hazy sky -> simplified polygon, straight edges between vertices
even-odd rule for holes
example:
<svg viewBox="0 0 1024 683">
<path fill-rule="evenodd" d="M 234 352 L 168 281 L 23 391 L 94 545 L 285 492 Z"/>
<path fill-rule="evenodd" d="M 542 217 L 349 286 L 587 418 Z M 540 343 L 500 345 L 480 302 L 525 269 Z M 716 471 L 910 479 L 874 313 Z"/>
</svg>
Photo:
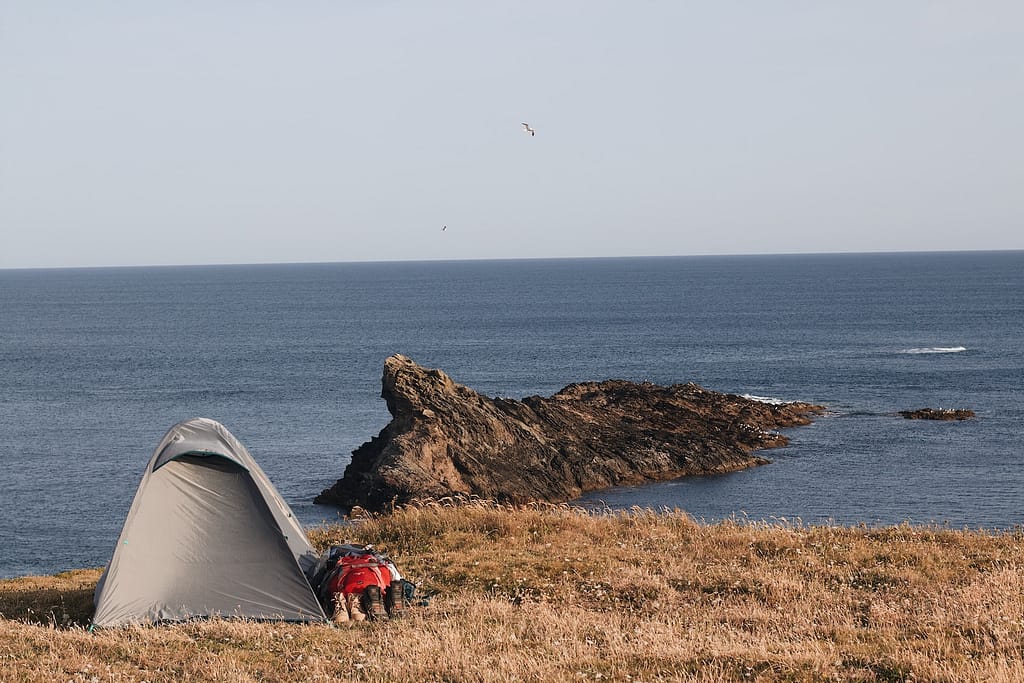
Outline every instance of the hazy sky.
<svg viewBox="0 0 1024 683">
<path fill-rule="evenodd" d="M 0 4 L 0 267 L 64 266 L 1024 248 L 1024 3 L 976 1 L 665 1 L 429 2 L 401 0 L 200 1 L 6 0 Z"/>
</svg>

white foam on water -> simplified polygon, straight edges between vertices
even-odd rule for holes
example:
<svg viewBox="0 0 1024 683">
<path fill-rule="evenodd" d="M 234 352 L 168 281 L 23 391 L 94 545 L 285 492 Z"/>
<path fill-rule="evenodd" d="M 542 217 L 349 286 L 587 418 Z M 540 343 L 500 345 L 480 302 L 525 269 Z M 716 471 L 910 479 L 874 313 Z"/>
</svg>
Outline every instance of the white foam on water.
<svg viewBox="0 0 1024 683">
<path fill-rule="evenodd" d="M 954 347 L 930 347 L 914 348 L 902 350 L 898 353 L 909 354 L 933 354 L 956 353 L 967 351 L 966 347 L 960 346 Z"/>
<path fill-rule="evenodd" d="M 779 398 L 758 396 L 749 394 L 742 394 L 741 397 L 746 399 L 760 402 L 773 405 L 784 405 L 791 402 Z"/>
</svg>

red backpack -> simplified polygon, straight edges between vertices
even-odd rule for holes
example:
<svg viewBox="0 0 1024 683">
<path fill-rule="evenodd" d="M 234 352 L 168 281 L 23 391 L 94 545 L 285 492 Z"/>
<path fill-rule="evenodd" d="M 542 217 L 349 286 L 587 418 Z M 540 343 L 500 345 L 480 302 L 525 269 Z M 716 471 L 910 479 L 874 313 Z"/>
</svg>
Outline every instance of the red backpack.
<svg viewBox="0 0 1024 683">
<path fill-rule="evenodd" d="M 376 554 L 370 553 L 362 554 L 346 554 L 339 558 L 337 563 L 327 580 L 328 595 L 340 594 L 362 593 L 368 586 L 375 586 L 379 588 L 382 594 L 390 587 L 392 580 L 391 572 L 386 565 Z"/>
</svg>

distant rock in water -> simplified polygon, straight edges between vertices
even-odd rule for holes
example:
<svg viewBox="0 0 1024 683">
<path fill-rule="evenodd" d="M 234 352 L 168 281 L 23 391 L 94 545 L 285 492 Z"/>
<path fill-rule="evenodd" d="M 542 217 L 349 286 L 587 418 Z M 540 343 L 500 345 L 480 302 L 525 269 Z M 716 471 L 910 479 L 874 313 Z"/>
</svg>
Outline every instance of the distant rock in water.
<svg viewBox="0 0 1024 683">
<path fill-rule="evenodd" d="M 922 408 L 915 410 L 898 412 L 906 419 L 917 419 L 946 421 L 963 420 L 970 419 L 975 417 L 975 411 L 968 409 L 948 409 Z"/>
<path fill-rule="evenodd" d="M 405 356 L 395 355 L 385 359 L 381 393 L 393 418 L 380 434 L 355 450 L 341 480 L 315 498 L 315 503 L 380 510 L 415 499 L 465 495 L 513 503 L 569 501 L 588 491 L 698 474 L 727 472 L 769 462 L 751 451 L 785 445 L 789 439 L 769 429 L 809 424 L 809 415 L 822 413 L 823 407 L 804 403 L 777 404 L 710 391 L 691 383 L 668 386 L 615 380 L 571 384 L 549 398 L 533 396 L 520 400 L 486 397 L 453 381 L 441 370 L 423 368 Z"/>
</svg>

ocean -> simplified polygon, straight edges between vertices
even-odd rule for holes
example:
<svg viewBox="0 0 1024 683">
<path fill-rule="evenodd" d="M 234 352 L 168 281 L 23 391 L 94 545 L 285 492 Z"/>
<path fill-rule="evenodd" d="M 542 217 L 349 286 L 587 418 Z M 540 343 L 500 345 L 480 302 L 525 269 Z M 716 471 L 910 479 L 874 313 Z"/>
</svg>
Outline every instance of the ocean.
<svg viewBox="0 0 1024 683">
<path fill-rule="evenodd" d="M 400 352 L 487 396 L 550 395 L 572 382 L 617 378 L 666 384 L 694 381 L 709 389 L 773 399 L 822 403 L 829 411 L 810 426 L 786 430 L 790 445 L 763 453 L 773 464 L 736 473 L 594 492 L 575 502 L 586 507 L 680 509 L 707 523 L 730 518 L 787 523 L 855 525 L 913 524 L 1006 530 L 1024 526 L 1024 252 L 992 252 L 690 257 L 11 270 L 0 270 L 0 577 L 43 574 L 107 563 L 147 461 L 168 427 L 197 415 L 220 420 L 244 443 L 301 520 L 310 527 L 339 519 L 338 511 L 311 501 L 340 477 L 353 449 L 377 434 L 390 420 L 379 390 L 383 360 Z M 970 408 L 978 418 L 962 422 L 905 421 L 897 411 L 922 407 Z"/>
</svg>

